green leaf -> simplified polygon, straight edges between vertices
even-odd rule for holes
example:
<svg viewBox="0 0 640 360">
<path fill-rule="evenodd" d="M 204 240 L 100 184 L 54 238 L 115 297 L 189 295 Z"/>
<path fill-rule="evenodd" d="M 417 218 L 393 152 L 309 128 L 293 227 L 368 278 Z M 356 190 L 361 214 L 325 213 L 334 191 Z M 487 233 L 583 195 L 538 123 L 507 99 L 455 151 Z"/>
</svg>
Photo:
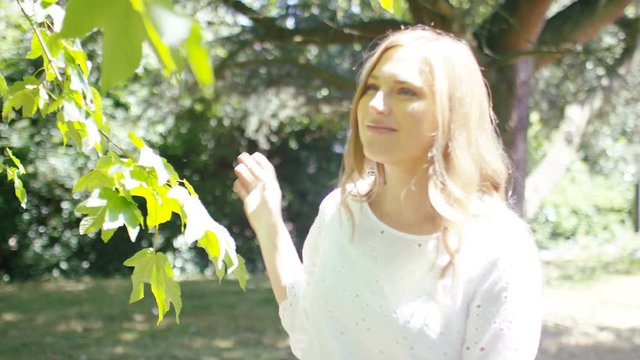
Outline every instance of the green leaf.
<svg viewBox="0 0 640 360">
<path fill-rule="evenodd" d="M 20 202 L 22 208 L 26 208 L 27 194 L 19 175 L 24 175 L 26 172 L 23 166 L 18 158 L 14 156 L 12 152 L 9 148 L 5 148 L 6 153 L 12 161 L 15 166 L 5 166 L 3 163 L 3 168 L 7 173 L 7 177 L 9 181 L 13 180 L 14 184 L 14 191 L 16 196 Z"/>
<path fill-rule="evenodd" d="M 209 56 L 208 50 L 203 46 L 200 26 L 194 21 L 191 28 L 191 32 L 185 44 L 187 53 L 187 60 L 196 80 L 201 88 L 204 89 L 210 87 L 214 84 L 214 75 Z"/>
<path fill-rule="evenodd" d="M 65 45 L 57 33 L 50 34 L 47 29 L 39 28 L 36 34 L 36 30 L 32 31 L 30 52 L 25 57 L 28 59 L 34 59 L 42 57 L 43 63 L 47 76 L 47 80 L 50 81 L 56 77 L 53 67 L 55 66 L 56 58 Z M 49 51 L 49 53 L 53 59 L 54 64 L 50 64 L 50 59 L 47 55 L 40 40 L 41 38 Z M 43 10 L 43 16 L 46 16 L 46 10 Z M 60 8 L 57 5 L 56 8 Z"/>
<path fill-rule="evenodd" d="M 132 130 L 129 134 L 129 137 L 132 143 L 139 149 L 141 149 L 145 147 L 146 146 L 143 140 L 136 135 Z"/>
<path fill-rule="evenodd" d="M 40 111 L 41 115 L 45 117 L 49 102 L 49 96 L 44 86 L 44 84 L 40 84 L 38 88 L 37 106 Z"/>
<path fill-rule="evenodd" d="M 90 87 L 88 80 L 83 74 L 81 69 L 76 66 L 67 66 L 66 71 L 70 78 L 69 87 L 70 90 L 83 94 L 86 96 L 91 94 Z"/>
<path fill-rule="evenodd" d="M 57 125 L 63 136 L 63 140 L 66 145 L 67 138 L 71 138 L 76 146 L 86 152 L 94 149 L 100 154 L 102 147 L 102 138 L 97 125 L 84 109 L 77 105 L 75 101 L 64 100 L 63 105 L 63 111 L 57 113 Z M 72 93 L 79 94 L 77 91 Z"/>
<path fill-rule="evenodd" d="M 206 252 L 210 260 L 217 259 L 220 255 L 220 247 L 218 239 L 216 235 L 211 231 L 207 230 L 203 236 L 197 241 L 197 246 L 203 248 Z"/>
<path fill-rule="evenodd" d="M 37 86 L 30 85 L 26 85 L 24 89 L 18 91 L 11 94 L 4 104 L 2 113 L 2 117 L 5 118 L 10 119 L 12 109 L 18 110 L 22 108 L 22 115 L 24 118 L 28 118 L 34 115 L 38 107 L 39 90 Z"/>
<path fill-rule="evenodd" d="M 384 9 L 393 14 L 394 12 L 394 0 L 379 0 L 379 2 L 383 9 Z"/>
<path fill-rule="evenodd" d="M 26 173 L 26 172 L 23 166 L 18 158 L 14 156 L 11 150 L 12 149 L 6 148 L 5 149 L 8 155 L 16 167 L 19 174 L 21 175 Z"/>
<path fill-rule="evenodd" d="M 132 277 L 132 291 L 130 297 L 130 303 L 138 301 L 144 297 L 144 284 L 149 283 L 158 308 L 158 316 L 157 325 L 161 322 L 173 303 L 176 315 L 176 322 L 179 323 L 179 315 L 182 307 L 181 294 L 179 284 L 173 279 L 174 275 L 167 257 L 162 253 L 156 252 L 152 249 L 143 249 L 124 262 L 124 266 L 134 267 Z"/>
<path fill-rule="evenodd" d="M 171 177 L 170 171 L 166 168 L 166 163 L 163 158 L 153 152 L 153 150 L 149 147 L 145 146 L 141 149 L 138 164 L 141 166 L 153 168 L 155 170 L 157 178 L 157 185 L 160 186 L 164 185 Z"/>
<path fill-rule="evenodd" d="M 209 259 L 214 265 L 216 275 L 220 283 L 226 275 L 229 274 L 237 279 L 240 287 L 244 290 L 246 290 L 246 285 L 248 280 L 248 276 L 245 261 L 240 255 L 231 256 L 228 252 L 224 257 L 224 262 L 218 257 L 210 257 Z M 204 248 L 204 246 L 200 246 L 200 241 L 199 246 Z"/>
<path fill-rule="evenodd" d="M 63 99 L 62 98 L 58 98 L 50 103 L 45 111 L 45 115 L 46 115 L 50 114 L 59 110 L 63 103 Z"/>
<path fill-rule="evenodd" d="M 66 8 L 66 14 L 60 36 L 78 38 L 97 28 L 103 31 L 102 45 L 103 61 L 102 66 L 101 85 L 104 92 L 127 80 L 134 72 L 140 63 L 142 52 L 142 43 L 145 39 L 145 28 L 140 14 L 132 8 L 131 0 L 71 0 Z"/>
<path fill-rule="evenodd" d="M 244 290 L 246 290 L 246 284 L 248 279 L 248 275 L 244 258 L 237 254 L 237 265 L 231 273 L 235 276 L 238 281 L 240 287 Z M 227 264 L 227 267 L 230 268 L 233 266 L 233 259 L 227 254 L 225 257 L 225 264 Z"/>
<path fill-rule="evenodd" d="M 141 14 L 148 38 L 157 56 L 164 68 L 165 72 L 172 72 L 177 69 L 177 65 L 172 54 L 170 46 L 176 46 L 183 42 L 188 34 L 190 22 L 186 17 L 178 15 L 172 11 L 170 3 L 166 4 L 162 4 L 157 2 L 151 2 L 147 8 L 144 0 L 132 0 L 133 7 Z"/>
<path fill-rule="evenodd" d="M 103 230 L 109 230 L 116 229 L 124 224 L 131 240 L 133 242 L 134 242 L 139 231 L 139 225 L 143 220 L 142 215 L 136 204 L 119 195 L 114 190 L 103 188 L 100 193 L 107 199 L 107 208 L 105 216 L 105 220 L 102 227 Z"/>
<path fill-rule="evenodd" d="M 38 80 L 33 77 L 29 76 L 28 77 L 24 77 L 22 81 L 18 81 L 13 83 L 6 92 L 2 111 L 2 118 L 9 120 L 12 120 L 13 109 L 18 110 L 22 108 L 23 117 L 29 117 L 36 113 L 37 105 L 36 98 L 38 95 L 38 87 L 40 83 Z"/>
<path fill-rule="evenodd" d="M 44 52 L 41 44 L 35 32 L 36 31 L 32 31 L 31 44 L 30 51 L 25 57 L 25 58 L 30 59 L 35 59 L 41 56 L 43 56 Z M 45 39 L 46 39 L 47 35 L 46 31 L 45 33 L 40 35 Z"/>
<path fill-rule="evenodd" d="M 16 176 L 15 178 L 14 176 L 14 191 L 16 196 L 20 202 L 20 204 L 23 209 L 26 208 L 27 196 L 26 190 L 24 189 L 22 181 Z"/>
<path fill-rule="evenodd" d="M 108 131 L 105 127 L 102 102 L 100 94 L 95 88 L 91 87 L 91 95 L 93 103 L 93 110 L 91 114 L 98 128 L 106 132 Z"/>
<path fill-rule="evenodd" d="M 233 273 L 241 264 L 235 249 L 235 243 L 226 228 L 212 219 L 205 207 L 197 197 L 190 194 L 188 190 L 180 186 L 173 186 L 166 196 L 176 199 L 181 205 L 186 217 L 186 228 L 184 232 L 184 237 L 187 242 L 197 241 L 198 246 L 203 248 L 207 253 L 210 260 L 214 262 L 217 274 L 220 280 L 224 275 L 224 266 L 226 263 L 227 269 L 227 273 Z"/>
<path fill-rule="evenodd" d="M 89 215 L 83 218 L 80 223 L 79 227 L 79 231 L 82 235 L 91 233 L 97 231 L 101 229 L 104 222 L 106 211 L 106 207 L 102 207 L 95 215 Z M 103 237 L 103 241 L 106 243 L 110 237 L 105 240 Z M 109 231 L 115 231 L 114 229 Z"/>
<path fill-rule="evenodd" d="M 198 197 L 198 196 L 191 184 L 185 179 L 182 180 L 182 181 L 184 185 L 189 192 L 192 196 Z"/>
<path fill-rule="evenodd" d="M 133 196 L 139 196 L 145 198 L 147 210 L 146 223 L 148 228 L 151 229 L 170 220 L 173 212 L 181 215 L 182 211 L 178 202 L 174 199 L 167 197 L 168 189 L 166 186 L 152 188 L 145 186 L 140 186 L 130 191 Z"/>
<path fill-rule="evenodd" d="M 85 52 L 81 49 L 79 44 L 72 47 L 67 47 L 66 51 L 69 55 L 75 64 L 79 66 L 84 76 L 87 77 L 89 76 L 89 70 L 87 60 L 87 56 Z"/>
<path fill-rule="evenodd" d="M 392 13 L 393 13 L 396 19 L 402 19 L 406 13 L 407 9 L 404 5 L 402 0 L 394 0 L 393 3 L 393 9 Z"/>
<path fill-rule="evenodd" d="M 107 188 L 111 188 L 115 187 L 115 182 L 113 177 L 102 171 L 96 170 L 91 170 L 80 178 L 76 183 L 73 189 L 73 192 L 79 192 L 85 190 L 93 191 L 94 189 L 98 189 L 103 187 Z"/>
<path fill-rule="evenodd" d="M 116 229 L 111 229 L 113 230 L 102 230 L 101 233 L 101 240 L 105 243 L 107 243 L 113 235 L 115 233 Z"/>
<path fill-rule="evenodd" d="M 0 98 L 3 97 L 4 97 L 8 90 L 7 82 L 2 74 L 0 74 Z"/>
<path fill-rule="evenodd" d="M 81 222 L 81 232 L 86 233 L 97 230 L 99 226 L 102 231 L 112 231 L 124 225 L 129 235 L 131 241 L 135 241 L 143 219 L 140 211 L 135 203 L 120 195 L 112 189 L 108 188 L 102 188 L 93 191 L 89 198 L 76 207 L 76 211 L 94 218 L 87 220 L 83 219 L 84 223 Z M 103 239 L 110 238 L 109 234 L 104 234 Z M 100 214 L 104 211 L 104 215 Z"/>
</svg>

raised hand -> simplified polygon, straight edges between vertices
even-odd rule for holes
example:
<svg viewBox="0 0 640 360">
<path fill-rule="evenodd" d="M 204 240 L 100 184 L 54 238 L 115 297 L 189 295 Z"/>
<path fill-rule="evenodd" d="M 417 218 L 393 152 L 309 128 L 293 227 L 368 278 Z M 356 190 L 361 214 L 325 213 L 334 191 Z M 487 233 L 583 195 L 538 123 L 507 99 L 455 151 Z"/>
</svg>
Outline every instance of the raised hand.
<svg viewBox="0 0 640 360">
<path fill-rule="evenodd" d="M 272 234 L 282 221 L 282 194 L 274 167 L 265 156 L 257 152 L 250 155 L 244 152 L 237 157 L 238 164 L 234 169 L 237 179 L 233 185 L 233 189 L 243 201 L 245 213 L 250 224 L 257 236 Z"/>
</svg>

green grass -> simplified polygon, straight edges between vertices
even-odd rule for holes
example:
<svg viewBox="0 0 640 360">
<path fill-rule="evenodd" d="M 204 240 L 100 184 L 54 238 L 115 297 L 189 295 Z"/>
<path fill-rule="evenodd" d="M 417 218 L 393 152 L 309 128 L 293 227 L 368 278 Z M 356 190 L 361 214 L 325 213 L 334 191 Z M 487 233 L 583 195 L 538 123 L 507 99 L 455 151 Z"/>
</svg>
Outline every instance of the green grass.
<svg viewBox="0 0 640 360">
<path fill-rule="evenodd" d="M 601 243 L 587 243 L 564 247 L 547 256 L 544 262 L 545 279 L 548 284 L 559 285 L 566 283 L 587 282 L 597 281 L 604 276 L 613 275 L 629 275 L 640 274 L 640 238 L 635 237 L 628 240 L 613 244 Z"/>
<path fill-rule="evenodd" d="M 165 317 L 162 323 L 156 327 L 155 303 L 148 287 L 145 290 L 145 299 L 128 306 L 131 284 L 129 279 L 86 279 L 79 281 L 28 282 L 21 284 L 0 284 L 0 359 L 244 359 L 294 359 L 289 350 L 286 335 L 280 325 L 275 301 L 265 279 L 250 279 L 248 290 L 244 294 L 235 281 L 226 281 L 221 284 L 212 279 L 181 282 L 183 309 L 180 318 L 180 324 L 176 324 L 173 308 Z"/>
</svg>

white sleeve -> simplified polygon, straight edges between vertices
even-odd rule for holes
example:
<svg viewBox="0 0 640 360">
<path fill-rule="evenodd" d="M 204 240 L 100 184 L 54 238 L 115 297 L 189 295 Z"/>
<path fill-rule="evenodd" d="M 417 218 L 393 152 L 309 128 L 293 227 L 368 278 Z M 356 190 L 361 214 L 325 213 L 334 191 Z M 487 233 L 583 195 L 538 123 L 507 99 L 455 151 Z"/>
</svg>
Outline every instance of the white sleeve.
<svg viewBox="0 0 640 360">
<path fill-rule="evenodd" d="M 531 360 L 535 359 L 539 344 L 541 328 L 541 275 L 539 258 L 533 241 L 523 242 L 517 239 L 512 246 L 491 262 L 482 275 L 469 305 L 465 339 L 462 350 L 463 360 Z"/>
<path fill-rule="evenodd" d="M 305 292 L 309 279 L 313 279 L 313 274 L 318 252 L 318 239 L 320 235 L 321 219 L 321 214 L 318 214 L 308 233 L 303 246 L 303 272 L 293 277 L 293 280 L 286 284 L 286 290 L 287 298 L 279 305 L 279 314 L 281 321 L 283 327 L 289 336 L 290 346 L 293 354 L 300 359 L 307 340 L 307 331 L 308 321 L 305 303 Z"/>
</svg>

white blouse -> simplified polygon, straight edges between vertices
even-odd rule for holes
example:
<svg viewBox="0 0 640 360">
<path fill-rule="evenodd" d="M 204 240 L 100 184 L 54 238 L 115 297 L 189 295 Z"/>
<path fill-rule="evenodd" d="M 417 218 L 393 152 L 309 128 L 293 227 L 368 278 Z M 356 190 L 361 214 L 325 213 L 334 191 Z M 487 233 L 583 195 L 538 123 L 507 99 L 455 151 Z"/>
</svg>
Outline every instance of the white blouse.
<svg viewBox="0 0 640 360">
<path fill-rule="evenodd" d="M 395 230 L 377 219 L 366 202 L 350 201 L 356 226 L 352 226 L 349 217 L 340 205 L 340 192 L 336 189 L 324 199 L 303 247 L 303 271 L 286 285 L 287 297 L 280 305 L 279 311 L 282 324 L 289 335 L 292 352 L 300 359 L 396 359 L 533 360 L 537 351 L 541 327 L 541 277 L 536 248 L 527 231 L 513 215 L 498 220 L 484 219 L 471 225 L 456 261 L 455 274 L 440 278 L 440 272 L 449 259 L 437 235 L 412 235 Z"/>
</svg>

